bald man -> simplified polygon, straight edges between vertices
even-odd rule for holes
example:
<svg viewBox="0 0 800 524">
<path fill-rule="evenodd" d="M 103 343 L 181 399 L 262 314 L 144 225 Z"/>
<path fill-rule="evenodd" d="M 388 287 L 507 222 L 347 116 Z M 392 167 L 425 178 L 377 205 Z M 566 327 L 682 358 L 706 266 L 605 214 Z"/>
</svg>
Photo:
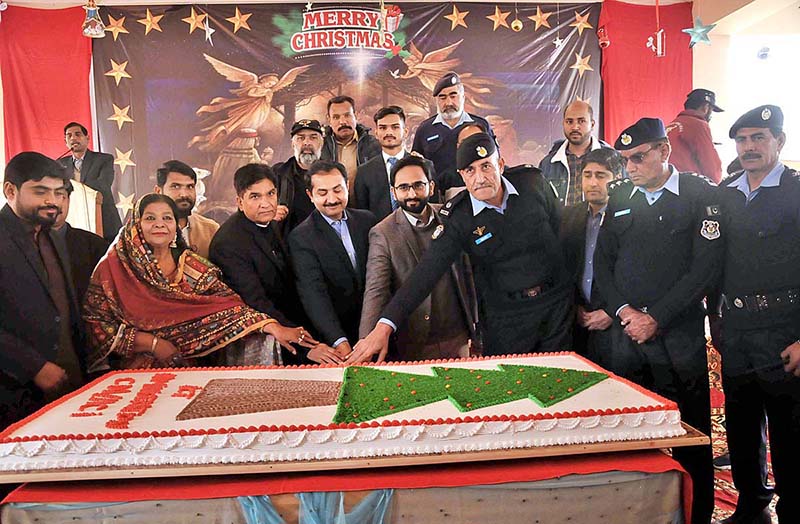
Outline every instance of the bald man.
<svg viewBox="0 0 800 524">
<path fill-rule="evenodd" d="M 582 158 L 587 152 L 602 148 L 612 148 L 609 144 L 593 137 L 592 133 L 596 123 L 593 117 L 593 109 L 588 103 L 581 101 L 574 101 L 565 108 L 563 115 L 563 130 L 565 139 L 556 141 L 547 156 L 540 162 L 539 167 L 546 180 L 550 182 L 556 190 L 560 201 L 567 206 L 583 201 L 581 173 L 579 168 Z"/>
</svg>

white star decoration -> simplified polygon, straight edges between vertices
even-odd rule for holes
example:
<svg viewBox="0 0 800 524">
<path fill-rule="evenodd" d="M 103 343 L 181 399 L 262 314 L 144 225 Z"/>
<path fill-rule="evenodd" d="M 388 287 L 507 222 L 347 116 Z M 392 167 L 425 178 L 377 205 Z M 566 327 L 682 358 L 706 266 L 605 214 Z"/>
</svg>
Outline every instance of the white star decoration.
<svg viewBox="0 0 800 524">
<path fill-rule="evenodd" d="M 565 39 L 561 39 L 558 35 L 553 41 L 553 43 L 557 50 L 559 48 L 563 45 Z"/>
<path fill-rule="evenodd" d="M 691 28 L 682 29 L 681 31 L 690 35 L 691 36 L 689 47 L 691 48 L 698 43 L 705 43 L 710 45 L 710 40 L 708 33 L 717 25 L 715 24 L 703 25 L 701 20 L 699 17 L 695 17 L 694 22 L 694 26 Z"/>
<path fill-rule="evenodd" d="M 208 17 L 206 17 L 204 23 L 205 36 L 205 40 L 213 46 L 214 45 L 213 43 L 212 36 L 216 31 L 215 29 L 211 28 L 209 24 Z"/>
</svg>

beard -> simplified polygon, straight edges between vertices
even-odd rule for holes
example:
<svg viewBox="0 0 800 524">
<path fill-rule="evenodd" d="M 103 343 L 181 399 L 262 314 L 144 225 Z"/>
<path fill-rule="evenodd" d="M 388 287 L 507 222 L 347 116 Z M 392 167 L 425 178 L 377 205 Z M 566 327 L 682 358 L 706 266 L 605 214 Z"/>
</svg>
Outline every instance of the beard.
<svg viewBox="0 0 800 524">
<path fill-rule="evenodd" d="M 176 218 L 181 219 L 185 219 L 190 216 L 195 205 L 195 201 L 188 199 L 180 199 L 175 201 L 178 213 Z M 186 206 L 182 206 L 181 204 L 186 204 Z"/>
<path fill-rule="evenodd" d="M 424 210 L 428 203 L 428 197 L 419 198 L 415 198 L 402 200 L 398 202 L 398 205 L 404 210 L 410 213 L 415 214 L 419 214 Z"/>
<path fill-rule="evenodd" d="M 587 142 L 589 138 L 589 133 L 585 134 L 579 134 L 581 135 L 573 134 L 567 135 L 567 139 L 571 144 L 576 145 L 581 145 Z"/>
<path fill-rule="evenodd" d="M 303 165 L 311 165 L 316 161 L 320 159 L 320 154 L 316 152 L 312 151 L 301 151 L 297 156 L 298 162 Z"/>
<path fill-rule="evenodd" d="M 459 118 L 464 110 L 450 107 L 445 110 L 440 112 L 443 118 L 447 120 L 454 120 Z"/>
<path fill-rule="evenodd" d="M 48 228 L 54 225 L 59 214 L 59 209 L 55 206 L 42 206 L 32 209 L 22 209 L 19 214 L 20 218 L 33 224 Z M 52 217 L 49 215 L 42 215 L 41 212 L 46 210 L 54 210 Z"/>
</svg>

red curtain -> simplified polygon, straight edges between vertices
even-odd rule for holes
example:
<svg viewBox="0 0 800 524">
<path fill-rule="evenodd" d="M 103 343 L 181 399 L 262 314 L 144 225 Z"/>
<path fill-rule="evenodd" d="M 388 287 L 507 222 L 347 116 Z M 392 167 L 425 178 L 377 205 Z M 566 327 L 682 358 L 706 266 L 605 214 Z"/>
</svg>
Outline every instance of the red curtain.
<svg viewBox="0 0 800 524">
<path fill-rule="evenodd" d="M 21 151 L 34 150 L 56 158 L 66 150 L 63 135 L 63 126 L 70 121 L 79 121 L 89 129 L 91 122 L 89 89 L 91 56 L 91 40 L 82 35 L 81 27 L 86 12 L 80 7 L 56 10 L 43 10 L 10 6 L 2 15 L 0 26 L 0 68 L 2 76 L 6 160 Z"/>
<path fill-rule="evenodd" d="M 611 44 L 603 53 L 602 72 L 604 103 L 604 137 L 613 144 L 621 131 L 642 117 L 659 117 L 667 123 L 682 109 L 686 96 L 692 90 L 692 52 L 688 45 L 691 38 L 680 30 L 692 26 L 692 3 L 684 3 L 659 7 L 660 24 L 666 34 L 666 57 L 657 57 L 646 45 L 648 39 L 656 30 L 656 7 L 650 6 L 634 5 L 612 0 L 606 0 L 602 6 L 599 27 L 605 27 Z"/>
</svg>

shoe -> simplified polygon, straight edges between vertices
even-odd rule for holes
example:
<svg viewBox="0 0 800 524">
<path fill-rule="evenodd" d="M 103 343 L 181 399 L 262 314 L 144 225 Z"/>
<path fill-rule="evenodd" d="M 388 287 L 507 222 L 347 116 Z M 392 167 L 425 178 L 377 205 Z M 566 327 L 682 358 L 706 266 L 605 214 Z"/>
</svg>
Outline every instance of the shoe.
<svg viewBox="0 0 800 524">
<path fill-rule="evenodd" d="M 732 515 L 717 522 L 720 524 L 771 524 L 772 520 L 769 508 L 764 508 L 759 512 L 754 514 L 735 511 Z"/>
<path fill-rule="evenodd" d="M 731 462 L 729 452 L 722 455 L 713 459 L 713 465 L 715 469 L 722 470 L 731 470 Z"/>
</svg>

